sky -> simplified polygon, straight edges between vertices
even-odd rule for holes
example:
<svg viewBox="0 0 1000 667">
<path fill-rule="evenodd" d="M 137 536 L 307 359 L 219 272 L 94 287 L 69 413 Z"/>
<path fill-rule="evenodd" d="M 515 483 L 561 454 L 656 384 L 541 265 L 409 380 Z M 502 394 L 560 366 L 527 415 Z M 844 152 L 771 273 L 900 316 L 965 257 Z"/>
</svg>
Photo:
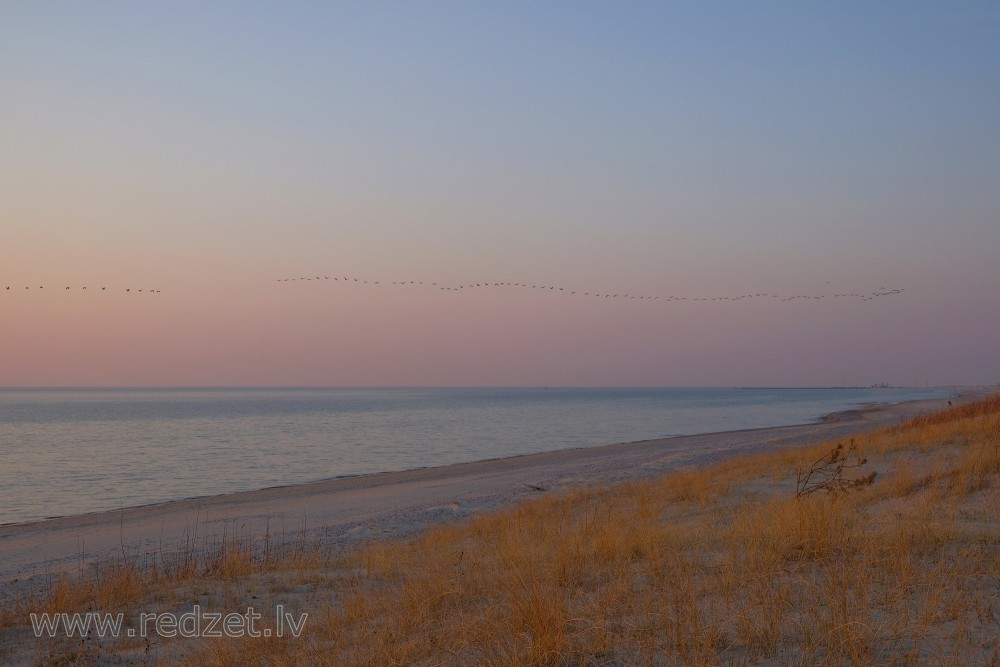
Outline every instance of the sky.
<svg viewBox="0 0 1000 667">
<path fill-rule="evenodd" d="M 978 385 L 1000 383 L 1000 7 L 994 2 L 652 2 L 260 2 L 4 2 L 0 15 L 0 386 L 704 386 Z M 833 296 L 898 291 L 875 299 Z M 557 287 L 547 291 L 493 282 Z"/>
</svg>

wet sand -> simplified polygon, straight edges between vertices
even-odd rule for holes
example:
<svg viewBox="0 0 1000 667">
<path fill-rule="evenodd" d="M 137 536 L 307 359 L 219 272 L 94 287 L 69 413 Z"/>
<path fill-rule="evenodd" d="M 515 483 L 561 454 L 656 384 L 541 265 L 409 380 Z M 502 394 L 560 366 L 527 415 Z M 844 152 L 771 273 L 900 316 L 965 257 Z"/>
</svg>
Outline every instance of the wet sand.
<svg viewBox="0 0 1000 667">
<path fill-rule="evenodd" d="M 270 535 L 272 540 L 290 539 L 304 529 L 308 537 L 343 546 L 382 536 L 405 536 L 439 523 L 502 507 L 533 495 L 588 485 L 606 485 L 706 463 L 725 457 L 829 440 L 899 423 L 906 418 L 947 408 L 948 398 L 869 406 L 827 416 L 816 423 L 678 437 L 551 452 L 399 472 L 375 474 L 185 500 L 47 520 L 0 526 L 0 592 L 16 579 L 22 581 L 53 572 L 76 569 L 82 562 L 125 554 L 142 559 L 145 554 L 170 551 L 194 537 L 201 544 L 219 540 L 224 535 Z M 989 392 L 963 389 L 955 402 L 963 402 Z"/>
</svg>

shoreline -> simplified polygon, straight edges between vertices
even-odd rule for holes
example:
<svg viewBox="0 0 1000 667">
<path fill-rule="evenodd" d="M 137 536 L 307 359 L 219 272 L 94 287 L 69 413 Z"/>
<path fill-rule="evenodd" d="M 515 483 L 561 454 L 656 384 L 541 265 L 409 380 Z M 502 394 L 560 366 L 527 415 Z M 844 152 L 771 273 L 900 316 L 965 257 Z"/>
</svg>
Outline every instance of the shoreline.
<svg viewBox="0 0 1000 667">
<path fill-rule="evenodd" d="M 864 411 L 874 408 L 913 402 L 949 400 L 945 398 L 922 398 L 893 402 L 871 401 L 857 404 L 853 407 L 828 413 L 800 422 L 699 433 L 686 433 L 671 434 L 637 440 L 616 441 L 565 447 L 560 449 L 510 454 L 487 458 L 428 465 L 410 468 L 358 472 L 250 488 L 163 499 L 106 509 L 93 509 L 73 514 L 57 514 L 14 521 L 0 521 L 0 539 L 5 529 L 64 520 L 81 519 L 92 515 L 117 514 L 126 511 L 221 497 L 255 493 L 278 489 L 292 488 L 356 478 L 371 478 L 384 475 L 394 475 L 439 468 L 444 469 L 462 465 L 491 462 L 545 454 L 673 440 L 683 438 L 720 434 L 749 432 L 857 420 Z M 130 387 L 0 387 L 0 391 L 13 390 L 40 390 L 59 389 L 104 391 L 102 390 L 137 389 Z M 977 386 L 961 387 L 944 387 L 954 393 L 949 397 L 953 399 L 964 395 L 977 396 L 990 394 L 990 388 Z M 188 387 L 138 387 L 142 390 L 188 390 Z M 234 387 L 233 389 L 251 389 L 270 390 L 272 387 Z M 289 387 L 289 389 L 327 389 L 324 387 Z M 229 387 L 210 387 L 201 389 L 232 389 Z"/>
<path fill-rule="evenodd" d="M 442 470 L 476 464 L 484 464 L 527 457 L 609 447 L 617 447 L 647 443 L 654 443 L 694 437 L 755 432 L 858 420 L 863 418 L 863 413 L 872 409 L 887 408 L 900 403 L 888 403 L 873 402 L 862 404 L 857 407 L 825 414 L 807 422 L 702 433 L 673 435 L 629 441 L 572 447 L 487 458 L 469 461 L 402 469 L 348 474 L 250 489 L 184 497 L 125 506 L 117 509 L 94 510 L 75 514 L 54 515 L 23 521 L 0 522 L 0 540 L 5 529 L 31 526 L 66 520 L 81 520 L 91 516 L 106 515 L 118 515 L 125 512 L 176 504 L 261 493 L 276 490 L 291 489 L 360 478 L 367 479 L 393 475 L 403 475 L 428 470 Z M 902 403 L 914 403 L 924 401 L 937 401 L 949 399 L 916 399 Z"/>
<path fill-rule="evenodd" d="M 541 455 L 608 447 L 616 447 L 646 443 L 655 443 L 693 437 L 754 432 L 857 420 L 862 418 L 865 411 L 899 404 L 872 402 L 850 409 L 828 413 L 807 422 L 782 425 L 691 434 L 668 435 L 662 437 L 595 445 L 586 445 L 480 459 L 469 461 L 402 469 L 348 474 L 250 489 L 184 497 L 125 506 L 118 509 L 95 510 L 74 514 L 55 515 L 22 521 L 0 522 L 0 539 L 5 528 L 43 524 L 55 521 L 80 519 L 95 515 L 118 515 L 122 512 L 209 499 L 260 493 L 275 490 L 290 489 L 359 478 L 373 478 L 390 475 L 403 475 L 425 470 L 446 469 L 475 464 L 497 462 Z M 904 403 L 923 401 L 937 401 L 949 399 L 918 399 Z"/>
<path fill-rule="evenodd" d="M 62 571 L 112 555 L 138 557 L 168 551 L 185 540 L 211 541 L 237 529 L 252 535 L 279 534 L 282 539 L 303 533 L 339 548 L 379 537 L 409 536 L 433 525 L 500 508 L 535 494 L 591 485 L 607 485 L 707 463 L 725 457 L 834 439 L 893 425 L 910 417 L 947 407 L 948 397 L 863 406 L 829 414 L 811 423 L 672 437 L 536 453 L 400 471 L 340 477 L 312 482 L 176 500 L 107 511 L 0 525 L 0 591 L 6 582 Z M 960 404 L 991 392 L 986 389 L 962 388 L 951 399 Z"/>
</svg>

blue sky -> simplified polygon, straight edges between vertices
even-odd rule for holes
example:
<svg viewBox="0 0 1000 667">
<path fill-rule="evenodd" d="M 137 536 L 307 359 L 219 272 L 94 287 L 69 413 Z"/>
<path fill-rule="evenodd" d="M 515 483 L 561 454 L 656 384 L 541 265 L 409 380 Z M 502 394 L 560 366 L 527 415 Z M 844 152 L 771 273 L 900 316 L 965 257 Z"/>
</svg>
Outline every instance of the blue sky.
<svg viewBox="0 0 1000 667">
<path fill-rule="evenodd" d="M 98 312 L 37 296 L 0 304 L 20 324 L 2 336 L 24 353 L 0 364 L 9 384 L 825 384 L 885 381 L 996 382 L 1000 372 L 992 344 L 1000 335 L 996 250 L 1000 247 L 1000 8 L 990 3 L 430 3 L 8 3 L 0 9 L 0 144 L 2 263 L 4 284 L 147 281 L 169 288 L 155 311 L 117 300 Z M 438 295 L 276 291 L 273 279 L 302 271 L 463 282 L 480 276 L 656 294 L 733 295 L 756 290 L 786 294 L 907 288 L 903 298 L 780 311 L 719 304 L 713 311 L 609 309 L 590 303 L 556 308 L 492 292 L 483 302 L 438 304 Z M 490 362 L 452 338 L 456 331 L 514 341 Z M 88 334 L 71 356 L 45 354 L 81 327 Z M 400 352 L 385 334 L 411 327 L 420 344 Z M 162 358 L 148 361 L 136 339 L 156 342 Z M 677 344 L 670 353 L 657 344 L 666 330 Z M 322 333 L 302 342 L 302 328 Z"/>
</svg>

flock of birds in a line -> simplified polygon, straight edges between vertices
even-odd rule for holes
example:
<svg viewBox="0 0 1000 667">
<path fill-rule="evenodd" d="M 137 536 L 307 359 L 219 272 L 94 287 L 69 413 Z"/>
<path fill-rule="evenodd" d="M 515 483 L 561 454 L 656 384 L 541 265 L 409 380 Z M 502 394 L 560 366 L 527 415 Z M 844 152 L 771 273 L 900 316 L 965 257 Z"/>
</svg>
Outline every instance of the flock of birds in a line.
<svg viewBox="0 0 1000 667">
<path fill-rule="evenodd" d="M 330 280 L 352 284 L 380 286 L 385 285 L 434 287 L 442 291 L 458 292 L 487 287 L 495 287 L 531 289 L 602 299 L 622 299 L 673 302 L 713 302 L 726 301 L 733 302 L 757 298 L 770 298 L 785 302 L 804 299 L 819 300 L 827 298 L 855 298 L 864 301 L 869 301 L 882 297 L 901 294 L 904 288 L 888 289 L 883 286 L 872 293 L 856 293 L 858 292 L 811 295 L 795 295 L 787 296 L 771 293 L 760 292 L 734 296 L 698 297 L 640 295 L 631 293 L 596 292 L 572 290 L 557 286 L 532 284 L 516 282 L 478 282 L 455 285 L 446 285 L 435 282 L 413 281 L 393 281 L 389 282 L 365 280 L 350 276 L 336 276 L 324 275 L 281 278 L 277 282 L 308 281 L 325 281 Z"/>
<path fill-rule="evenodd" d="M 144 289 L 120 288 L 111 290 L 115 291 L 134 292 L 143 293 Z M 145 289 L 145 293 L 159 293 L 162 291 L 158 289 Z M 10 285 L 5 285 L 5 291 L 13 291 Z M 107 291 L 109 287 L 105 286 L 101 286 L 99 291 Z M 70 286 L 65 286 L 64 291 L 74 289 Z M 78 289 L 86 291 L 88 289 L 87 285 Z M 24 290 L 30 290 L 31 286 L 24 286 Z M 35 289 L 44 289 L 44 286 L 39 286 Z M 96 287 L 91 291 L 97 291 Z M 14 291 L 17 291 L 16 286 Z"/>
<path fill-rule="evenodd" d="M 334 281 L 352 284 L 380 286 L 384 285 L 433 287 L 441 291 L 458 292 L 493 287 L 528 289 L 600 299 L 620 299 L 671 302 L 734 302 L 751 299 L 766 298 L 787 302 L 798 300 L 820 300 L 828 298 L 852 298 L 869 301 L 882 297 L 897 295 L 903 292 L 903 288 L 889 289 L 882 287 L 870 293 L 849 292 L 828 294 L 814 294 L 784 295 L 762 292 L 750 293 L 737 296 L 691 297 L 670 295 L 666 296 L 643 295 L 630 293 L 597 292 L 573 290 L 553 285 L 543 285 L 515 282 L 473 282 L 454 285 L 446 285 L 435 282 L 415 281 L 371 281 L 349 276 L 336 276 L 325 275 L 282 278 L 277 282 L 308 281 Z M 160 294 L 159 289 L 114 288 L 110 291 Z M 72 286 L 65 286 L 61 291 L 73 290 Z M 108 286 L 100 286 L 100 291 L 108 291 Z M 6 284 L 5 291 L 12 291 L 12 287 Z M 24 285 L 24 290 L 29 290 L 33 287 Z M 86 291 L 89 287 L 83 286 L 79 290 Z M 45 286 L 39 286 L 35 289 L 42 290 Z M 97 287 L 90 291 L 98 291 Z"/>
</svg>

